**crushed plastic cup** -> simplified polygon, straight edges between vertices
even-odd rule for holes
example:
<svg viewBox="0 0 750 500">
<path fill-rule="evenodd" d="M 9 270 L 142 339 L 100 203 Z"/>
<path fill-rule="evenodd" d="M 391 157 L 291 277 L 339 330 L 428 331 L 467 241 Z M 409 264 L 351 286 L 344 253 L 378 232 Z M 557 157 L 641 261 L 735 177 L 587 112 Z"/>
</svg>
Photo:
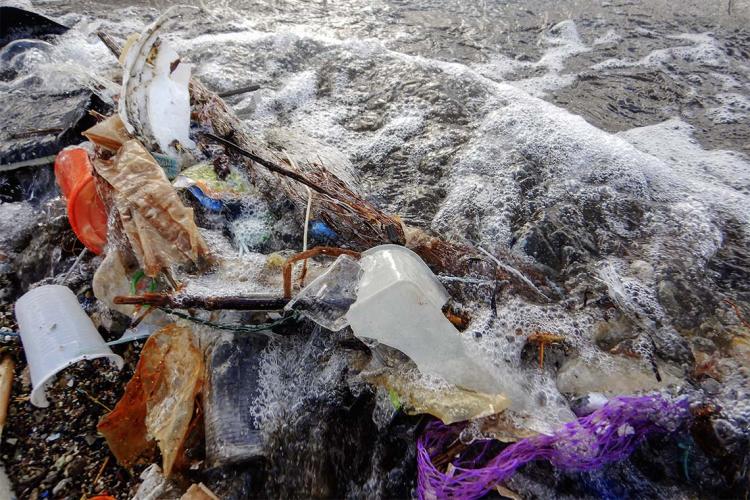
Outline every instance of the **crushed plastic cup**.
<svg viewBox="0 0 750 500">
<path fill-rule="evenodd" d="M 66 287 L 58 285 L 45 285 L 32 290 L 23 295 L 15 304 L 15 313 L 23 346 L 29 366 L 32 384 L 31 403 L 38 407 L 49 407 L 45 392 L 46 387 L 61 370 L 82 360 L 106 357 L 121 370 L 124 361 L 108 347 L 90 319 L 83 310 L 74 293 Z"/>
<path fill-rule="evenodd" d="M 443 314 L 441 309 L 449 297 L 445 289 L 422 259 L 409 249 L 396 245 L 380 245 L 362 253 L 359 263 L 363 271 L 358 286 L 356 300 L 346 314 L 346 319 L 357 337 L 371 339 L 399 350 L 413 360 L 421 373 L 438 375 L 451 384 L 486 394 L 498 394 L 502 392 L 501 384 L 485 367 L 475 361 L 467 352 L 458 331 Z"/>
<path fill-rule="evenodd" d="M 327 271 L 313 281 L 306 287 L 286 306 L 285 310 L 296 310 L 304 316 L 327 329 L 333 331 L 338 331 L 348 325 L 346 315 L 351 305 L 355 302 L 357 289 L 361 272 L 359 264 L 350 255 L 341 255 Z"/>
<path fill-rule="evenodd" d="M 101 253 L 106 243 L 108 230 L 107 221 L 108 213 L 105 205 L 97 191 L 93 174 L 93 169 L 86 150 L 80 147 L 72 147 L 60 151 L 56 157 L 54 167 L 56 179 L 67 201 L 67 213 L 72 228 L 78 238 L 86 247 L 97 255 Z"/>
</svg>

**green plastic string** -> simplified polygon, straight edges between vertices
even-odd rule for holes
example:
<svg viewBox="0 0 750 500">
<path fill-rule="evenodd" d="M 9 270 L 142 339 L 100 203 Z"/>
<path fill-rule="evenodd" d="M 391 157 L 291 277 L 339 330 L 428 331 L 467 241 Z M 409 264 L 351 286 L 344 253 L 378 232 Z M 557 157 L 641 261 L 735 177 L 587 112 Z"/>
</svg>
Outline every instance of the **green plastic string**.
<svg viewBox="0 0 750 500">
<path fill-rule="evenodd" d="M 218 323 L 191 316 L 181 312 L 166 308 L 159 308 L 164 312 L 192 322 L 201 325 L 217 329 L 237 332 L 242 333 L 258 333 L 276 326 L 284 324 L 293 320 L 296 321 L 299 315 L 295 312 L 289 316 L 282 317 L 278 320 L 272 322 L 255 325 L 232 324 Z"/>
</svg>

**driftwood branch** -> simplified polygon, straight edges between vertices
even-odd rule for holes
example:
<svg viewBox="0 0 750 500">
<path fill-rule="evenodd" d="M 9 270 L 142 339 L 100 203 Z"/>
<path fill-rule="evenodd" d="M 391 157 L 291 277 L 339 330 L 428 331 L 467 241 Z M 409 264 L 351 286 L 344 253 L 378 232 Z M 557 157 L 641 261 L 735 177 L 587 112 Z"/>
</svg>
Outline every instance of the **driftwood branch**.
<svg viewBox="0 0 750 500">
<path fill-rule="evenodd" d="M 308 179 L 302 174 L 283 167 L 261 157 L 250 151 L 246 150 L 240 146 L 228 140 L 211 133 L 205 133 L 204 136 L 234 150 L 244 156 L 263 166 L 269 170 L 297 181 L 324 195 L 336 200 L 337 198 L 336 194 Z"/>
<path fill-rule="evenodd" d="M 116 296 L 113 300 L 114 304 L 127 305 L 145 305 L 175 309 L 184 309 L 223 310 L 264 311 L 271 311 L 284 309 L 289 300 L 285 298 L 277 297 L 255 296 L 200 297 L 180 295 L 174 296 L 162 293 L 147 293 L 137 296 Z"/>
<path fill-rule="evenodd" d="M 12 388 L 14 373 L 14 360 L 9 356 L 5 356 L 0 364 L 0 437 L 1 437 L 7 418 L 9 401 Z"/>
<path fill-rule="evenodd" d="M 246 93 L 253 92 L 260 89 L 260 85 L 254 84 L 218 93 L 217 95 L 222 98 L 224 98 L 242 94 Z"/>
</svg>

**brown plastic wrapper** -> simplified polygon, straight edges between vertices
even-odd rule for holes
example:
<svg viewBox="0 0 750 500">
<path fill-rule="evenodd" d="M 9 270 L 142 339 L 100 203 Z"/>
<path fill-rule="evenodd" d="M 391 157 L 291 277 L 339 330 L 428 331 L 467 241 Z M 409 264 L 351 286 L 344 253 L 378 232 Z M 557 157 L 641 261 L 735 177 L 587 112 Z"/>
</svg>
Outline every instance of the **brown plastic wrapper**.
<svg viewBox="0 0 750 500">
<path fill-rule="evenodd" d="M 191 433 L 198 426 L 195 420 L 202 417 L 197 399 L 202 390 L 204 382 L 204 367 L 203 354 L 195 345 L 191 330 L 173 323 L 153 334 L 145 344 L 133 377 L 126 387 L 125 393 L 112 412 L 104 416 L 99 423 L 98 430 L 106 439 L 111 450 L 121 465 L 128 467 L 136 463 L 150 461 L 157 444 L 162 454 L 164 475 L 169 477 L 173 471 L 185 465 L 184 450 Z"/>
<path fill-rule="evenodd" d="M 114 114 L 85 131 L 83 133 L 84 136 L 96 145 L 116 153 L 123 144 L 132 138 L 128 133 L 123 123 L 118 114 Z"/>
<path fill-rule="evenodd" d="M 162 169 L 147 150 L 136 140 L 129 140 L 123 144 L 114 158 L 110 161 L 98 159 L 94 164 L 97 173 L 114 188 L 114 205 L 120 216 L 125 233 L 139 262 L 146 275 L 153 277 L 173 264 L 185 264 L 189 262 L 202 266 L 210 261 L 210 253 L 194 221 L 193 209 L 185 207 Z"/>
</svg>

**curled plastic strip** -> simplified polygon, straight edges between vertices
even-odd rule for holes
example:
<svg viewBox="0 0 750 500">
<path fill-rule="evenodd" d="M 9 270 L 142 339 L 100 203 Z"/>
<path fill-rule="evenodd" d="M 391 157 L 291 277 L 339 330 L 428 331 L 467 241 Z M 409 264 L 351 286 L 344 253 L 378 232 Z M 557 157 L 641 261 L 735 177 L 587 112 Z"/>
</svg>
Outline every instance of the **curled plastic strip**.
<svg viewBox="0 0 750 500">
<path fill-rule="evenodd" d="M 417 444 L 418 482 L 417 488 L 419 498 L 480 498 L 497 484 L 508 479 L 522 466 L 531 461 L 546 460 L 564 470 L 583 471 L 596 469 L 607 463 L 623 459 L 629 456 L 643 439 L 652 434 L 673 432 L 686 422 L 690 415 L 687 397 L 675 399 L 657 394 L 643 396 L 625 396 L 614 398 L 603 407 L 587 416 L 568 423 L 550 435 L 539 435 L 521 440 L 496 453 L 498 443 L 493 440 L 481 440 L 472 444 L 451 462 L 453 466 L 449 472 L 441 472 L 436 464 L 437 459 L 457 440 L 464 425 L 447 426 L 437 421 L 431 422 L 420 437 Z"/>
</svg>

